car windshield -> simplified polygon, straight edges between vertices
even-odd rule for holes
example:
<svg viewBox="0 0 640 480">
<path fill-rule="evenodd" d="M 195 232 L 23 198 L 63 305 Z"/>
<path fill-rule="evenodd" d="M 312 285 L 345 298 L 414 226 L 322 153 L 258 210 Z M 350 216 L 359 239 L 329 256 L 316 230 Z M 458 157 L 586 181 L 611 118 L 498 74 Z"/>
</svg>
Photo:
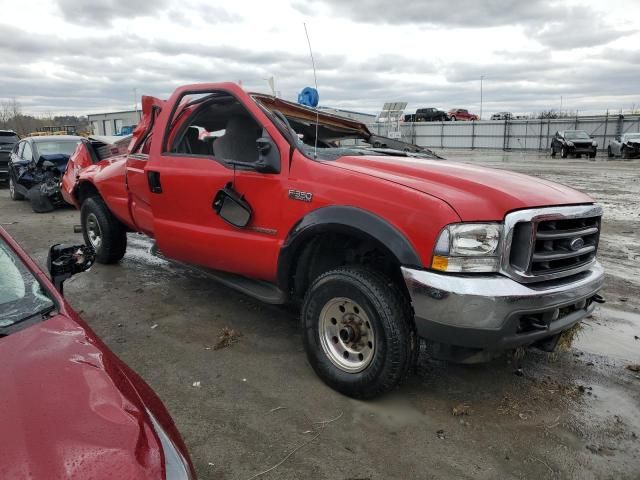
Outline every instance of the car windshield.
<svg viewBox="0 0 640 480">
<path fill-rule="evenodd" d="M 565 138 L 568 139 L 589 139 L 591 138 L 586 132 L 582 131 L 566 131 L 565 134 Z"/>
<path fill-rule="evenodd" d="M 47 141 L 37 142 L 37 148 L 40 155 L 61 154 L 70 155 L 74 152 L 77 145 L 79 141 L 68 141 Z"/>
<path fill-rule="evenodd" d="M 55 306 L 54 301 L 36 278 L 4 240 L 0 238 L 0 333 L 2 328 L 15 324 L 32 317 L 49 313 Z"/>
<path fill-rule="evenodd" d="M 632 134 L 626 134 L 625 137 L 628 140 L 636 140 L 640 139 L 640 133 L 634 133 Z"/>
</svg>

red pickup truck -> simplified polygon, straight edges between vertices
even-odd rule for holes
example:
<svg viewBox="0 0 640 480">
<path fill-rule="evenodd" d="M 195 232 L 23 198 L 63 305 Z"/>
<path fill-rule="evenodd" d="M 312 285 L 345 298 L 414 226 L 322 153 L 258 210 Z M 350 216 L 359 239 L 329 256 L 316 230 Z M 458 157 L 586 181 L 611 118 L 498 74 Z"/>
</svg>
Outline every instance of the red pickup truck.
<svg viewBox="0 0 640 480">
<path fill-rule="evenodd" d="M 215 278 L 269 303 L 300 303 L 305 347 L 311 366 L 328 385 L 350 396 L 369 399 L 398 385 L 416 359 L 419 336 L 429 341 L 438 357 L 468 362 L 486 360 L 507 349 L 530 344 L 553 350 L 559 334 L 587 316 L 602 299 L 598 294 L 605 274 L 596 257 L 602 211 L 589 196 L 561 185 L 510 172 L 445 161 L 425 149 L 371 134 L 364 124 L 317 111 L 267 95 L 248 93 L 234 83 L 188 85 L 177 89 L 168 101 L 145 96 L 143 100 L 143 116 L 127 148 L 114 148 L 85 140 L 71 157 L 61 186 L 66 200 L 80 209 L 84 239 L 95 248 L 98 262 L 117 263 L 125 254 L 128 231 L 141 232 L 153 238 L 163 256 L 207 269 Z"/>
</svg>

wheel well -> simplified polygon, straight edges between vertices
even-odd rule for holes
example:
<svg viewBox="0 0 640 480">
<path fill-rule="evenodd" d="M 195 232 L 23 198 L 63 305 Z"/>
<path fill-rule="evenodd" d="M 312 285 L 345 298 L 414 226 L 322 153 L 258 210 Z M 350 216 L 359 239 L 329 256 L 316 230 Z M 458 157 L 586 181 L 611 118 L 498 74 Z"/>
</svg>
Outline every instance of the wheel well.
<svg viewBox="0 0 640 480">
<path fill-rule="evenodd" d="M 75 193 L 79 205 L 82 205 L 87 198 L 94 196 L 100 196 L 100 195 L 97 189 L 92 183 L 87 181 L 82 181 L 78 186 Z"/>
<path fill-rule="evenodd" d="M 349 265 L 361 265 L 370 266 L 383 273 L 398 285 L 409 299 L 409 294 L 400 269 L 401 263 L 389 249 L 376 239 L 364 233 L 328 231 L 316 235 L 299 248 L 291 269 L 289 283 L 294 299 L 301 300 L 314 279 L 326 272 L 340 266 Z"/>
</svg>

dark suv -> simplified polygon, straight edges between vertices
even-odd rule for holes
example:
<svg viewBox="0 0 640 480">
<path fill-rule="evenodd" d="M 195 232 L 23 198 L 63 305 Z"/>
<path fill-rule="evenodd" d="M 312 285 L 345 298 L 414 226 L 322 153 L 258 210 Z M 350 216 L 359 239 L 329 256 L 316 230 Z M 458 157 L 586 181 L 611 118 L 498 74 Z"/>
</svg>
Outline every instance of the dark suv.
<svg viewBox="0 0 640 480">
<path fill-rule="evenodd" d="M 417 109 L 415 114 L 411 114 L 405 115 L 404 122 L 414 122 L 437 121 L 445 121 L 450 120 L 446 112 L 431 107 L 429 108 L 423 108 Z"/>
<path fill-rule="evenodd" d="M 13 130 L 0 130 L 0 181 L 7 181 L 9 177 L 8 174 L 8 166 L 10 155 L 14 145 L 20 140 L 18 136 Z"/>
<path fill-rule="evenodd" d="M 550 152 L 552 157 L 560 152 L 562 158 L 567 158 L 568 155 L 575 155 L 578 159 L 583 154 L 595 159 L 598 145 L 588 133 L 582 130 L 566 130 L 556 132 L 551 143 Z"/>
</svg>

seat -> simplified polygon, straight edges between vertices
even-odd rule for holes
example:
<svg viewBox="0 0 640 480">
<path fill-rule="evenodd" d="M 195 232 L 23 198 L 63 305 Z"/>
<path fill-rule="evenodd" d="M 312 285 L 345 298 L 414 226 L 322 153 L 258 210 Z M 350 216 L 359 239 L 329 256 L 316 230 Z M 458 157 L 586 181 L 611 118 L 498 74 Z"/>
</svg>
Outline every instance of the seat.
<svg viewBox="0 0 640 480">
<path fill-rule="evenodd" d="M 199 135 L 200 133 L 197 127 L 190 126 L 185 133 L 184 137 L 180 143 L 179 152 L 184 153 L 196 155 L 209 155 L 210 153 L 207 144 L 199 139 Z"/>
<path fill-rule="evenodd" d="M 214 141 L 213 147 L 216 157 L 225 160 L 231 160 L 249 163 L 255 163 L 258 159 L 258 151 L 256 142 L 261 135 L 262 129 L 254 119 L 244 115 L 235 115 L 230 117 L 226 124 L 225 133 Z"/>
</svg>

